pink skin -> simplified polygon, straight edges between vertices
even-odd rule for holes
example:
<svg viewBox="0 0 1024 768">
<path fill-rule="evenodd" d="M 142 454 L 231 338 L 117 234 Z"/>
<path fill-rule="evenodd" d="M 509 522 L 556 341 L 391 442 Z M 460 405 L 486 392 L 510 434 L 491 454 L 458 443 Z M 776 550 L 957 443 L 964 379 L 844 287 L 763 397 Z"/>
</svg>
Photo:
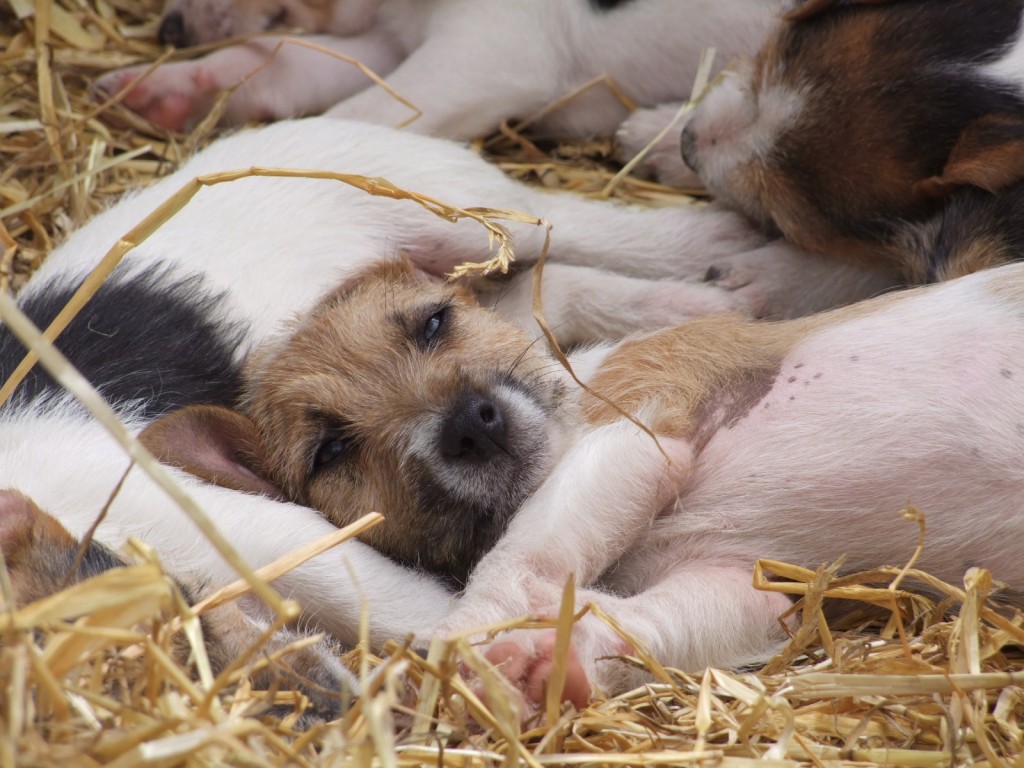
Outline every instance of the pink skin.
<svg viewBox="0 0 1024 768">
<path fill-rule="evenodd" d="M 520 710 L 525 720 L 545 704 L 550 677 L 554 666 L 556 635 L 555 631 L 547 631 L 536 638 L 531 652 L 524 644 L 511 640 L 502 640 L 489 645 L 484 654 L 488 661 L 501 669 L 502 673 L 522 695 Z M 574 646 L 570 644 L 567 658 L 565 683 L 562 694 L 562 701 L 571 703 L 577 710 L 587 706 L 592 694 L 592 688 L 585 669 Z"/>
<path fill-rule="evenodd" d="M 150 72 L 150 65 L 139 65 L 112 72 L 98 79 L 96 86 L 107 97 L 129 88 L 121 103 L 159 127 L 180 132 L 189 130 L 208 114 L 222 91 L 235 88 L 227 100 L 222 119 L 225 124 L 238 125 L 253 121 L 266 121 L 314 114 L 371 86 L 372 80 L 351 62 L 358 61 L 380 76 L 385 76 L 400 63 L 402 52 L 384 33 L 376 32 L 352 38 L 335 38 L 324 34 L 302 37 L 304 45 L 288 37 L 262 37 L 217 50 L 199 59 L 165 63 Z M 309 77 L 309 72 L 317 72 L 317 77 Z"/>
<path fill-rule="evenodd" d="M 176 89 L 168 87 L 166 76 L 160 77 L 160 69 L 140 81 L 145 71 L 145 67 L 122 70 L 105 77 L 100 83 L 100 88 L 113 95 L 126 88 L 130 88 L 120 102 L 156 126 L 172 131 L 183 132 L 192 126 L 197 114 L 205 114 L 211 107 L 219 88 L 211 72 L 201 67 L 195 67 Z"/>
<path fill-rule="evenodd" d="M 573 446 L 537 492 L 520 510 L 505 537 L 479 564 L 456 612 L 436 631 L 442 636 L 516 615 L 554 615 L 565 580 L 572 574 L 584 585 L 590 585 L 638 539 L 646 533 L 657 513 L 670 505 L 689 476 L 692 465 L 692 447 L 686 440 L 661 438 L 661 447 L 671 459 L 667 460 L 649 436 L 624 421 L 591 431 Z M 483 651 L 489 660 L 503 664 L 503 673 L 522 695 L 521 716 L 526 720 L 541 705 L 553 664 L 554 635 L 513 631 Z M 628 647 L 611 628 L 592 615 L 585 615 L 574 629 L 563 699 L 581 707 L 589 699 L 598 657 L 628 652 Z M 635 608 L 629 599 L 581 589 L 577 596 L 578 608 L 587 603 L 618 604 L 621 611 L 642 613 L 651 601 L 643 597 Z M 614 526 L 618 537 L 604 535 L 607 527 Z"/>
</svg>

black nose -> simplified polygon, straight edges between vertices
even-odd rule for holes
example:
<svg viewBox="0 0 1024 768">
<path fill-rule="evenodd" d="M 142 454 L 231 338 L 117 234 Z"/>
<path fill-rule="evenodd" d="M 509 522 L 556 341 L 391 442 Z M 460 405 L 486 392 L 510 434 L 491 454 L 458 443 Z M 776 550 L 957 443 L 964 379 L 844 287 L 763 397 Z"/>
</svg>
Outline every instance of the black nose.
<svg viewBox="0 0 1024 768">
<path fill-rule="evenodd" d="M 680 142 L 682 158 L 688 167 L 695 172 L 699 172 L 696 142 L 696 135 L 691 126 L 687 126 L 682 132 Z"/>
<path fill-rule="evenodd" d="M 481 394 L 471 393 L 460 397 L 450 408 L 441 430 L 440 449 L 446 457 L 470 461 L 484 461 L 499 453 L 507 453 L 507 423 L 499 405 Z"/>
<path fill-rule="evenodd" d="M 162 18 L 158 31 L 158 41 L 163 45 L 170 45 L 176 47 L 182 47 L 186 46 L 184 16 L 180 11 L 172 11 Z"/>
</svg>

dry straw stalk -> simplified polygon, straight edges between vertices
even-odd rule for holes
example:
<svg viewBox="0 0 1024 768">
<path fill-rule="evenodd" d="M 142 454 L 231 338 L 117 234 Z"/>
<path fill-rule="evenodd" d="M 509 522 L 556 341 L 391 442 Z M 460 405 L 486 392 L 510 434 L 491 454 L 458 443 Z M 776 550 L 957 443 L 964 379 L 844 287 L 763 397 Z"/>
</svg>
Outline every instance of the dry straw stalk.
<svg viewBox="0 0 1024 768">
<path fill-rule="evenodd" d="M 539 721 L 522 725 L 502 677 L 463 639 L 433 642 L 425 659 L 396 643 L 384 661 L 357 650 L 353 662 L 364 674 L 364 692 L 340 721 L 296 732 L 296 713 L 275 719 L 259 716 L 271 701 L 291 703 L 297 713 L 305 704 L 290 692 L 253 692 L 244 665 L 216 684 L 201 671 L 201 638 L 189 630 L 196 666 L 176 663 L 170 642 L 179 628 L 196 626 L 194 616 L 150 550 L 136 545 L 130 569 L 112 571 L 29 606 L 12 607 L 9 582 L 0 578 L 4 601 L 0 622 L 0 766 L 61 765 L 158 766 L 193 765 L 330 766 L 665 765 L 747 766 L 902 765 L 1020 765 L 1024 759 L 1024 617 L 997 607 L 989 574 L 972 569 L 961 585 L 944 584 L 911 566 L 841 576 L 838 567 L 804 568 L 766 561 L 757 564 L 756 587 L 787 591 L 797 598 L 792 642 L 760 673 L 667 669 L 637 646 L 637 658 L 607 661 L 645 666 L 653 682 L 614 698 L 597 698 L 582 712 L 569 711 L 552 697 Z M 161 132 L 113 104 L 99 104 L 89 89 L 90 78 L 117 66 L 169 58 L 151 42 L 159 3 L 118 0 L 14 0 L 0 10 L 0 285 L 18 287 L 64 234 L 124 191 L 163 175 L 212 135 L 212 119 L 188 137 Z M 643 205 L 688 205 L 692 199 L 608 167 L 608 142 L 557 144 L 546 150 L 516 125 L 480 144 L 512 176 L 585 194 L 609 194 Z M 204 185 L 254 173 L 328 176 L 291 169 L 252 169 L 197 181 L 117 244 L 86 291 L 94 290 L 112 265 Z M 460 212 L 373 179 L 329 178 L 416 202 L 438 215 L 476 218 L 508 257 L 501 221 L 516 214 L 472 209 Z M 195 610 L 201 611 L 255 587 L 352 532 L 347 531 L 222 590 Z M 522 627 L 557 627 L 564 639 L 572 610 L 565 606 L 558 619 L 518 621 Z M 915 539 L 894 513 L 892 535 Z M 460 658 L 479 678 L 471 683 L 460 677 Z M 16 317 L 5 301 L 5 323 Z M 269 661 L 253 649 L 255 664 Z M 49 348 L 35 336 L 38 352 Z"/>
</svg>

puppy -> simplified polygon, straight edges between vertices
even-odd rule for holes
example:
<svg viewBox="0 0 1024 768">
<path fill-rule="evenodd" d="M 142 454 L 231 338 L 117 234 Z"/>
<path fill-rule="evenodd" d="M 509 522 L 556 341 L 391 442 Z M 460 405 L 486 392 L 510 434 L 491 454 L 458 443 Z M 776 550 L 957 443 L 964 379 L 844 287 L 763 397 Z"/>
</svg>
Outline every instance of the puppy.
<svg viewBox="0 0 1024 768">
<path fill-rule="evenodd" d="M 904 222 L 919 223 L 944 214 L 947 204 L 963 206 L 959 190 L 976 188 L 997 196 L 1024 179 L 1024 78 L 1020 65 L 1024 50 L 1024 3 L 1020 0 L 859 2 L 809 1 L 797 4 L 750 65 L 740 67 L 709 92 L 682 133 L 682 155 L 715 195 L 771 231 L 777 231 L 802 248 L 864 261 L 890 263 L 911 284 L 953 277 L 987 265 L 970 258 L 937 261 L 905 248 Z M 1021 217 L 1015 214 L 1009 227 L 1020 229 Z M 995 263 L 1006 259 L 989 250 Z"/>
<path fill-rule="evenodd" d="M 464 139 L 486 134 L 508 118 L 529 116 L 594 79 L 608 75 L 634 103 L 649 106 L 689 95 L 702 48 L 716 46 L 721 61 L 756 50 L 778 5 L 774 0 L 563 0 L 522 0 L 512 4 L 496 0 L 329 0 L 169 0 L 160 28 L 160 41 L 180 47 L 291 26 L 316 34 L 308 40 L 356 59 L 386 78 L 394 89 L 423 112 L 409 127 L 421 133 Z M 323 112 L 394 126 L 416 115 L 351 64 L 297 45 L 286 45 L 267 63 L 281 38 L 257 38 L 215 52 L 202 59 L 165 65 L 134 87 L 123 103 L 160 126 L 183 131 L 205 115 L 220 90 L 243 83 L 228 100 L 225 119 L 234 124 Z M 540 129 L 575 137 L 611 132 L 629 111 L 607 86 L 599 86 L 545 117 Z M 109 94 L 120 90 L 137 78 L 146 67 L 134 67 L 102 77 L 98 86 Z"/>
<path fill-rule="evenodd" d="M 635 415 L 660 436 L 658 444 L 603 400 L 580 394 L 558 366 L 451 287 L 423 281 L 407 263 L 375 267 L 349 282 L 302 321 L 289 340 L 254 357 L 247 390 L 248 440 L 266 447 L 261 458 L 238 474 L 257 472 L 288 496 L 313 503 L 338 523 L 372 508 L 385 512 L 393 526 L 372 543 L 406 561 L 471 574 L 454 614 L 421 635 L 462 631 L 526 614 L 554 615 L 569 574 L 580 584 L 577 609 L 596 604 L 665 664 L 688 670 L 763 661 L 786 639 L 777 618 L 791 606 L 786 596 L 751 589 L 751 566 L 762 556 L 813 567 L 845 556 L 846 569 L 905 564 L 915 550 L 916 530 L 894 536 L 897 513 L 910 502 L 928 515 L 928 541 L 918 566 L 955 583 L 971 565 L 987 568 L 1018 591 L 1024 584 L 1024 569 L 1013 545 L 1024 533 L 1024 444 L 1019 414 L 1024 413 L 1024 265 L 1012 265 L 785 323 L 753 324 L 731 315 L 707 318 L 584 352 L 575 360 L 577 372 L 612 403 Z M 592 688 L 618 692 L 639 682 L 631 670 L 602 658 L 632 650 L 606 624 L 588 614 L 573 629 L 575 651 L 566 690 L 580 704 Z M 487 650 L 523 690 L 528 708 L 539 703 L 551 666 L 552 640 L 513 635 Z M 186 411 L 173 416 L 154 447 L 171 461 L 194 462 L 223 442 L 217 420 Z"/>
<path fill-rule="evenodd" d="M 22 606 L 49 596 L 68 586 L 79 583 L 107 571 L 127 565 L 126 561 L 102 545 L 90 540 L 79 560 L 80 543 L 53 518 L 20 493 L 0 489 L 0 544 L 16 604 Z M 311 704 L 300 720 L 301 725 L 336 719 L 343 703 L 358 690 L 356 679 L 337 661 L 335 647 L 323 641 L 291 652 L 283 657 L 284 664 L 271 664 L 252 675 L 251 682 L 257 690 L 285 687 L 299 689 Z M 242 653 L 261 641 L 268 625 L 263 618 L 243 611 L 236 601 L 209 611 L 201 619 L 204 643 L 212 672 L 217 675 Z M 300 635 L 280 629 L 262 646 L 267 653 L 282 649 L 299 639 Z M 205 588 L 201 581 L 178 581 L 177 586 L 186 599 L 194 603 Z M 180 632 L 172 639 L 172 650 L 178 663 L 184 663 L 191 652 L 187 641 Z"/>
<path fill-rule="evenodd" d="M 242 391 L 241 364 L 254 347 L 282 332 L 292 316 L 309 311 L 351 273 L 383 257 L 404 253 L 432 280 L 458 263 L 492 256 L 486 234 L 476 222 L 445 222 L 411 203 L 380 199 L 337 182 L 256 177 L 210 187 L 129 254 L 56 344 L 114 406 L 129 429 L 138 434 L 157 417 L 189 404 L 235 405 Z M 710 312 L 738 309 L 750 314 L 811 311 L 814 303 L 855 299 L 885 287 L 888 277 L 858 269 L 813 297 L 795 284 L 778 293 L 762 290 L 763 273 L 812 268 L 821 260 L 764 242 L 731 213 L 683 208 L 643 211 L 532 190 L 513 182 L 470 151 L 448 142 L 345 121 L 311 119 L 235 133 L 196 155 L 177 172 L 120 201 L 75 232 L 50 256 L 19 296 L 19 305 L 40 325 L 49 324 L 87 273 L 116 242 L 194 177 L 253 166 L 323 169 L 389 178 L 400 186 L 458 204 L 530 211 L 553 222 L 551 257 L 545 288 L 548 319 L 564 344 L 611 338 Z M 24 491 L 75 536 L 81 536 L 114 496 L 96 537 L 116 551 L 130 535 L 154 545 L 173 574 L 200 573 L 216 586 L 237 576 L 146 475 L 134 468 L 114 495 L 130 463 L 114 440 L 37 366 L 0 411 L 0 486 Z M 354 541 L 281 576 L 277 588 L 298 597 L 317 624 L 345 644 L 355 644 L 361 604 L 371 607 L 370 637 L 375 646 L 437 620 L 449 610 L 450 593 L 437 579 L 399 565 Z M 252 489 L 262 495 L 229 492 L 176 473 L 234 547 L 256 568 L 334 530 L 321 514 L 277 499 L 270 484 Z M 487 303 L 512 323 L 531 323 L 531 276 L 528 269 L 482 293 Z M 537 260 L 545 242 L 541 228 L 509 222 L 520 260 Z M 25 353 L 6 328 L 0 330 L 0 379 L 6 379 Z M 245 452 L 245 443 L 229 440 L 231 449 Z M 712 267 L 718 276 L 702 280 Z"/>
</svg>

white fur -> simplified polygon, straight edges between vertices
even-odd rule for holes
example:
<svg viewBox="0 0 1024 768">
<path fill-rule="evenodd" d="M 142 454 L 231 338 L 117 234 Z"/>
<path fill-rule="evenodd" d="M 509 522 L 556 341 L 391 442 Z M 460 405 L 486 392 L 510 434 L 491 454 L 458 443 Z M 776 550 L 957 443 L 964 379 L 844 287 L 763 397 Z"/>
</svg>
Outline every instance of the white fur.
<svg viewBox="0 0 1024 768">
<path fill-rule="evenodd" d="M 702 276 L 717 259 L 761 243 L 730 214 L 679 208 L 647 212 L 532 190 L 510 180 L 467 149 L 442 140 L 398 133 L 384 128 L 321 118 L 285 123 L 239 133 L 215 143 L 174 174 L 125 199 L 75 232 L 42 266 L 24 291 L 24 298 L 79 281 L 120 238 L 195 176 L 257 165 L 321 169 L 386 177 L 403 187 L 458 204 L 525 209 L 554 223 L 551 258 L 578 263 L 552 263 L 544 285 L 548 316 L 563 341 L 593 340 L 660 326 L 712 310 L 741 309 L 754 313 L 763 301 L 749 284 L 720 287 L 714 283 L 658 281 L 646 278 Z M 402 251 L 436 273 L 491 254 L 485 231 L 474 222 L 446 223 L 410 202 L 379 199 L 332 180 L 248 178 L 206 189 L 124 259 L 124 276 L 149 271 L 163 263 L 174 275 L 203 274 L 211 290 L 227 293 L 226 321 L 241 321 L 250 332 L 236 353 L 240 360 L 253 344 L 269 338 L 353 270 Z M 22 490 L 78 536 L 95 520 L 128 462 L 96 424 L 67 402 L 56 407 L 9 410 L 0 417 L 0 486 Z M 371 634 L 377 642 L 435 622 L 448 607 L 448 595 L 432 581 L 399 568 L 356 542 L 320 557 L 282 578 L 280 587 L 299 598 L 318 622 L 346 642 L 353 642 L 360 600 L 364 593 L 372 608 Z M 169 501 L 135 469 L 99 529 L 99 539 L 117 549 L 128 536 L 137 536 L 154 545 L 173 572 L 200 571 L 219 584 L 234 575 Z M 261 565 L 331 530 L 331 526 L 310 510 L 181 479 L 251 565 Z M 529 270 L 507 286 L 499 285 L 488 298 L 499 311 L 532 326 Z M 543 242 L 541 229 L 511 223 L 520 259 L 537 259 Z M 631 277 L 583 265 L 589 262 L 647 276 Z M 690 254 L 677 246 L 690 240 Z"/>
<path fill-rule="evenodd" d="M 0 415 L 0 487 L 18 488 L 56 518 L 76 537 L 83 535 L 103 509 L 130 463 L 121 448 L 69 398 L 30 411 Z M 451 596 L 432 579 L 396 565 L 362 544 L 351 542 L 330 551 L 289 572 L 274 584 L 280 591 L 299 600 L 313 621 L 349 645 L 358 641 L 358 615 L 364 599 L 372 610 L 371 636 L 376 644 L 405 634 L 413 616 L 429 626 L 447 612 Z M 168 496 L 135 467 L 111 505 L 98 533 L 99 540 L 118 547 L 131 535 L 156 547 L 163 563 L 178 574 L 199 573 L 218 586 L 238 577 Z M 219 530 L 253 567 L 261 566 L 337 529 L 313 510 L 204 484 L 191 476 L 172 470 L 191 496 L 211 515 Z M 126 424 L 135 432 L 145 425 L 129 417 Z"/>
<path fill-rule="evenodd" d="M 1017 590 L 1024 586 L 1024 568 L 1016 549 L 1024 533 L 1024 307 L 1024 265 L 1012 265 L 881 300 L 868 312 L 839 316 L 799 341 L 785 358 L 770 391 L 737 423 L 720 428 L 690 462 L 687 440 L 661 440 L 674 464 L 654 450 L 652 441 L 624 422 L 586 432 L 538 492 L 523 506 L 504 540 L 481 561 L 458 608 L 439 628 L 446 633 L 525 613 L 556 615 L 561 587 L 571 572 L 585 588 L 576 599 L 600 605 L 665 664 L 692 671 L 707 665 L 732 666 L 768 656 L 784 638 L 777 619 L 790 604 L 784 596 L 752 590 L 749 580 L 756 558 L 772 558 L 812 567 L 846 556 L 846 570 L 905 565 L 917 544 L 917 527 L 897 516 L 910 503 L 926 513 L 928 535 L 920 567 L 956 585 L 968 567 L 982 566 Z M 619 690 L 637 680 L 621 665 L 596 660 L 626 650 L 616 634 L 590 615 L 574 629 L 574 643 L 587 675 L 602 688 Z M 680 494 L 675 504 L 662 504 L 654 490 L 673 480 Z M 530 653 L 532 640 L 512 637 Z"/>
<path fill-rule="evenodd" d="M 382 0 L 354 3 L 349 0 L 334 0 L 332 21 L 314 28 L 297 13 L 292 23 L 314 32 L 330 32 L 344 37 L 331 47 L 363 59 L 424 113 L 411 127 L 414 131 L 457 138 L 471 138 L 496 128 L 503 119 L 528 116 L 597 77 L 607 74 L 636 104 L 649 106 L 686 97 L 691 89 L 702 48 L 715 46 L 723 62 L 740 53 L 753 53 L 780 5 L 773 0 L 634 0 L 617 9 L 596 12 L 585 0 L 428 0 Z M 366 88 L 366 79 L 351 67 L 348 75 L 333 61 L 300 70 L 281 56 L 235 93 L 228 117 L 232 120 L 279 118 L 323 110 L 341 101 L 330 114 L 396 126 L 413 114 L 381 88 Z M 214 90 L 238 83 L 239 64 L 227 60 L 237 48 L 228 49 L 206 59 L 165 65 L 163 75 L 145 85 L 155 99 L 171 93 L 196 102 L 192 123 L 207 110 Z M 628 111 L 607 87 L 600 86 L 544 119 L 544 128 L 579 136 L 612 132 Z M 264 30 L 267 19 L 252 19 L 240 5 L 217 0 L 173 0 L 167 10 L 180 12 L 203 40 Z M 112 92 L 128 82 L 122 71 L 100 82 Z M 236 60 L 251 58 L 252 47 L 238 50 Z M 259 87 L 266 97 L 254 98 L 244 92 Z M 318 83 L 320 77 L 335 81 L 329 86 Z M 248 113 L 243 102 L 260 106 Z M 312 90 L 325 97 L 316 103 Z M 215 15 L 217 24 L 202 20 Z M 397 51 L 401 63 L 391 63 Z"/>
<path fill-rule="evenodd" d="M 1012 45 L 1004 51 L 1002 56 L 979 68 L 982 74 L 1012 86 L 1016 86 L 1019 91 L 1024 91 L 1024 24 Z"/>
</svg>

